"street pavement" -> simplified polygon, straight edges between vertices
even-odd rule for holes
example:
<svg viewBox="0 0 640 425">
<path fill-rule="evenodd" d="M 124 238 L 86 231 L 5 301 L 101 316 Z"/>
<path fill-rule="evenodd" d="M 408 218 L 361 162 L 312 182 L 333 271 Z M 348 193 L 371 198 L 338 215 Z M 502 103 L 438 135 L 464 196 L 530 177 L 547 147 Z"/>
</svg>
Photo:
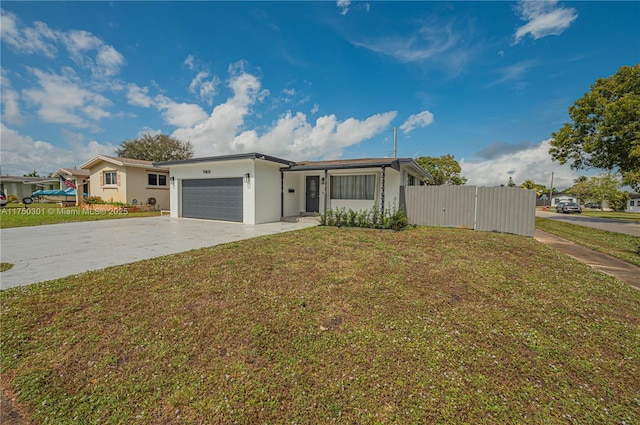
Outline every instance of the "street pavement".
<svg viewBox="0 0 640 425">
<path fill-rule="evenodd" d="M 585 216 L 581 214 L 568 214 L 556 213 L 555 210 L 551 211 L 546 211 L 536 210 L 536 216 L 588 227 L 640 237 L 640 222 L 636 221 L 611 219 Z"/>
</svg>

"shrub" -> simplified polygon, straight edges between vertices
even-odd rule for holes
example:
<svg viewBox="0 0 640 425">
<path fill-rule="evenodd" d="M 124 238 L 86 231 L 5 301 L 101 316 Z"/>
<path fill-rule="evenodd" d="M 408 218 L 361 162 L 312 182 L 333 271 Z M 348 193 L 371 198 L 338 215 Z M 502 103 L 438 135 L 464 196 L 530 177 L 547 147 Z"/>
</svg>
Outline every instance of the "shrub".
<svg viewBox="0 0 640 425">
<path fill-rule="evenodd" d="M 408 220 L 403 209 L 396 209 L 395 204 L 391 210 L 381 211 L 376 204 L 371 210 L 361 210 L 357 212 L 350 209 L 347 211 L 344 207 L 335 209 L 330 209 L 320 214 L 320 225 L 329 226 L 337 226 L 385 229 L 401 230 L 408 226 Z"/>
</svg>

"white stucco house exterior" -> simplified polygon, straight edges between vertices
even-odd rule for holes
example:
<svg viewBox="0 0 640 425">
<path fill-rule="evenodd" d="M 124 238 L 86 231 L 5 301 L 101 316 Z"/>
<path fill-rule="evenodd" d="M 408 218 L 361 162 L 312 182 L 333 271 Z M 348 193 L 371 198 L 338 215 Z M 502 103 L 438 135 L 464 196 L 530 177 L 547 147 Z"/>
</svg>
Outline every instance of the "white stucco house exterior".
<svg viewBox="0 0 640 425">
<path fill-rule="evenodd" d="M 169 168 L 170 216 L 241 222 L 247 224 L 256 224 L 280 221 L 284 217 L 312 214 L 342 207 L 356 211 L 370 209 L 375 205 L 385 209 L 399 206 L 402 186 L 420 185 L 433 178 L 411 158 L 384 158 L 297 162 L 258 153 L 246 153 L 153 163 L 154 167 Z"/>
<path fill-rule="evenodd" d="M 640 194 L 636 193 L 632 193 L 631 195 L 630 193 L 630 198 L 627 202 L 627 207 L 625 211 L 628 212 L 639 212 L 640 214 Z"/>
</svg>

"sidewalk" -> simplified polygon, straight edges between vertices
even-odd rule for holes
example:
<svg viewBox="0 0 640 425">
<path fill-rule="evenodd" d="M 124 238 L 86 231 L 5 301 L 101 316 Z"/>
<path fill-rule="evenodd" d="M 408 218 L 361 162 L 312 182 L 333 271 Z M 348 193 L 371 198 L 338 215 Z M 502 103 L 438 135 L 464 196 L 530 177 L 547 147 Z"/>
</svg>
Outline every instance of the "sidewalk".
<svg viewBox="0 0 640 425">
<path fill-rule="evenodd" d="M 534 238 L 543 243 L 590 266 L 595 269 L 615 277 L 635 288 L 640 290 L 640 267 L 634 265 L 605 254 L 590 249 L 543 231 L 536 229 L 534 233 Z"/>
</svg>

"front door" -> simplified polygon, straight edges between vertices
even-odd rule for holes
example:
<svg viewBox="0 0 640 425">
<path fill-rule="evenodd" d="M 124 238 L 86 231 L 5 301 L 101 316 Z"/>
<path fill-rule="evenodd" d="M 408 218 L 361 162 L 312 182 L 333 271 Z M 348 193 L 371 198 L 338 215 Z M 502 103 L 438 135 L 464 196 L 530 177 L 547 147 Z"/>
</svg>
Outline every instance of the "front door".
<svg viewBox="0 0 640 425">
<path fill-rule="evenodd" d="M 306 176 L 306 212 L 319 212 L 319 188 L 320 176 Z"/>
</svg>

